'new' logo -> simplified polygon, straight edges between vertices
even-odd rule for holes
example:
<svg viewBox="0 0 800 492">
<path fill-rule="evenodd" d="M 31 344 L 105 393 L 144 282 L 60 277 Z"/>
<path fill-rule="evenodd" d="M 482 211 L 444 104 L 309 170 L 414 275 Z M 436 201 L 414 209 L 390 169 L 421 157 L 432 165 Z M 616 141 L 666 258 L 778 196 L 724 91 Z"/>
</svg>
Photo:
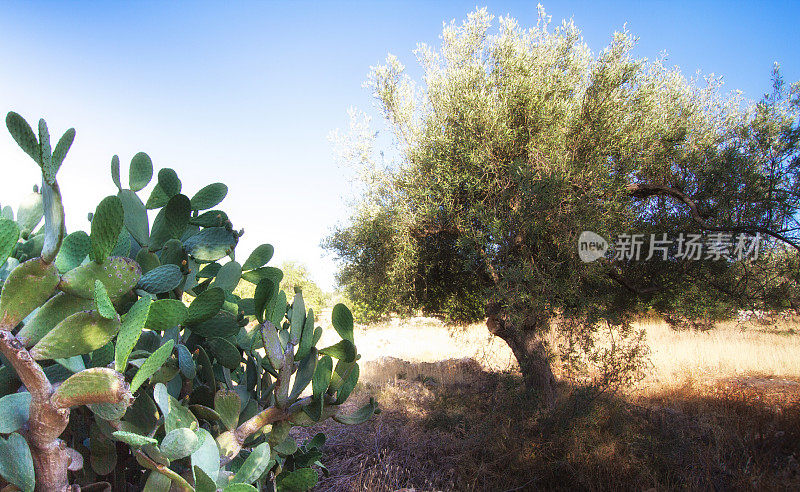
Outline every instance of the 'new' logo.
<svg viewBox="0 0 800 492">
<path fill-rule="evenodd" d="M 580 235 L 578 241 L 578 251 L 580 259 L 586 263 L 592 262 L 604 256 L 609 247 L 608 243 L 605 238 L 591 231 L 583 231 Z"/>
</svg>

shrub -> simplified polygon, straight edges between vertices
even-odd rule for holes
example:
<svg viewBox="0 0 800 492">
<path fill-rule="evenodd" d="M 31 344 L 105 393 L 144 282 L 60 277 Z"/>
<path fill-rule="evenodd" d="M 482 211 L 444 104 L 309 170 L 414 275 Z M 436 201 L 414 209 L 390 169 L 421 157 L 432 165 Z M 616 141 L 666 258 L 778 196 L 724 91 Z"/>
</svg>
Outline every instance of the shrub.
<svg viewBox="0 0 800 492">
<path fill-rule="evenodd" d="M 118 194 L 104 198 L 90 217 L 91 229 L 65 235 L 64 211 L 56 175 L 76 135 L 70 128 L 52 149 L 47 124 L 40 119 L 37 137 L 24 118 L 11 111 L 5 120 L 13 138 L 42 169 L 42 183 L 14 214 L 7 206 L 0 221 L 0 353 L 0 435 L 0 477 L 22 490 L 67 490 L 71 482 L 79 487 L 95 483 L 91 490 L 108 490 L 107 476 L 120 491 L 131 485 L 149 490 L 246 491 L 276 486 L 277 490 L 306 490 L 316 484 L 325 435 L 320 434 L 299 445 L 290 434 L 291 427 L 309 425 L 329 417 L 346 424 L 362 422 L 378 410 L 374 402 L 346 415 L 340 408 L 355 386 L 359 375 L 351 312 L 341 303 L 333 309 L 333 325 L 342 340 L 332 346 L 316 349 L 321 333 L 298 288 L 291 299 L 278 288 L 283 272 L 267 265 L 274 247 L 262 244 L 241 264 L 233 259 L 239 236 L 225 212 L 214 209 L 229 192 L 223 183 L 212 183 L 188 198 L 174 169 L 162 169 L 146 203 L 137 195 L 153 178 L 153 163 L 144 152 L 131 159 L 127 189 L 121 185 L 120 160 L 114 155 L 110 168 Z M 255 285 L 252 297 L 242 298 L 232 293 L 241 279 Z M 146 211 L 158 210 L 151 224 Z M 310 384 L 311 395 L 300 397 Z"/>
</svg>

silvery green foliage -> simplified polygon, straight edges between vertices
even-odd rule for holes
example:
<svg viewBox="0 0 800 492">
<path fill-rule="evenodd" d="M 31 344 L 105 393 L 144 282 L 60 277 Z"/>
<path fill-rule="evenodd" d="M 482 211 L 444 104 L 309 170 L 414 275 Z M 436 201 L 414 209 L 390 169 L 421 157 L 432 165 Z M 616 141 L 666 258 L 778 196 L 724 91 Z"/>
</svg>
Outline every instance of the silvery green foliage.
<svg viewBox="0 0 800 492">
<path fill-rule="evenodd" d="M 538 23 L 527 29 L 511 18 L 494 19 L 484 8 L 472 12 L 465 21 L 445 24 L 439 46 L 420 44 L 415 52 L 422 76 L 415 81 L 395 55 L 373 69 L 366 83 L 386 118 L 380 127 L 353 111 L 350 135 L 334 134 L 340 157 L 357 168 L 357 198 L 349 226 L 338 229 L 326 242 L 344 264 L 339 277 L 360 316 L 372 317 L 387 313 L 421 310 L 466 322 L 489 318 L 489 329 L 512 346 L 533 393 L 555 395 L 548 354 L 553 351 L 543 334 L 557 325 L 571 357 L 583 352 L 587 360 L 598 360 L 598 329 L 610 323 L 626 342 L 623 356 L 595 373 L 618 373 L 641 354 L 638 336 L 629 326 L 631 316 L 646 309 L 706 321 L 730 314 L 736 304 L 749 303 L 778 310 L 797 306 L 797 253 L 800 249 L 798 147 L 799 84 L 788 87 L 774 72 L 774 92 L 756 105 L 721 90 L 721 78 L 688 79 L 662 57 L 650 60 L 634 57 L 635 36 L 625 30 L 615 33 L 606 49 L 592 53 L 572 21 L 554 24 L 540 7 Z M 623 233 L 653 234 L 704 231 L 759 232 L 780 245 L 757 267 L 773 273 L 751 276 L 741 264 L 697 262 L 581 262 L 575 246 L 580 234 L 588 229 L 608 238 Z"/>
</svg>

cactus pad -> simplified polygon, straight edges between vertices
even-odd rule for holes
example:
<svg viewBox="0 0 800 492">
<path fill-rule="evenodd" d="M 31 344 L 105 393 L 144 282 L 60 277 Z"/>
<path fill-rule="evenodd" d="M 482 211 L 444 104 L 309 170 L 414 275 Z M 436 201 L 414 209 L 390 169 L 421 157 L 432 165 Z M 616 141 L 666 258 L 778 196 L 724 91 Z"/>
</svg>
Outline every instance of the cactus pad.
<svg viewBox="0 0 800 492">
<path fill-rule="evenodd" d="M 102 263 L 109 255 L 116 245 L 123 225 L 124 217 L 124 210 L 121 202 L 119 198 L 115 196 L 109 196 L 102 200 L 98 205 L 92 219 L 90 239 L 91 239 L 91 248 L 90 255 L 91 259 L 97 263 Z"/>
<path fill-rule="evenodd" d="M 128 258 L 122 257 L 110 257 L 100 264 L 94 263 L 88 263 L 68 271 L 63 275 L 59 288 L 63 291 L 79 297 L 91 299 L 93 295 L 94 281 L 99 280 L 104 284 L 111 299 L 115 300 L 135 287 L 141 277 L 141 270 L 136 262 Z"/>
<path fill-rule="evenodd" d="M 53 264 L 46 264 L 38 258 L 34 258 L 21 264 L 12 270 L 2 287 L 2 293 L 0 297 L 0 326 L 9 330 L 13 328 L 18 324 L 35 309 L 45 303 L 53 293 L 59 281 L 57 269 Z"/>
<path fill-rule="evenodd" d="M 87 354 L 103 346 L 110 341 L 120 328 L 119 318 L 108 319 L 101 316 L 95 311 L 82 311 L 68 317 L 56 326 L 36 343 L 30 352 L 35 360 L 68 358 L 73 356 Z"/>
<path fill-rule="evenodd" d="M 68 317 L 78 312 L 92 309 L 94 302 L 90 299 L 84 299 L 60 292 L 48 300 L 33 316 L 17 334 L 17 338 L 24 346 L 29 347 L 36 343 L 59 323 Z"/>
</svg>

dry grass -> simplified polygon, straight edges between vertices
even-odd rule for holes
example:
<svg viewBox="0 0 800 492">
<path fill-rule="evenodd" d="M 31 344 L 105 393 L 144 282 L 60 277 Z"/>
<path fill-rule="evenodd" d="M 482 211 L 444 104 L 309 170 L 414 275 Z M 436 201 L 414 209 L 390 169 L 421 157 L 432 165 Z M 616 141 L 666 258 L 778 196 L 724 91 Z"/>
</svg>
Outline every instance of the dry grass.
<svg viewBox="0 0 800 492">
<path fill-rule="evenodd" d="M 374 395 L 384 411 L 370 422 L 350 428 L 331 423 L 320 426 L 328 435 L 325 458 L 332 472 L 318 487 L 325 491 L 391 491 L 409 488 L 420 490 L 702 490 L 800 490 L 800 338 L 793 325 L 775 327 L 723 325 L 710 332 L 676 332 L 660 321 L 643 323 L 653 355 L 646 380 L 626 392 L 594 399 L 584 390 L 562 386 L 559 409 L 549 415 L 540 415 L 527 402 L 507 348 L 500 341 L 488 339 L 483 325 L 472 325 L 453 332 L 433 319 L 416 319 L 358 328 L 356 335 L 362 358 L 362 380 L 349 405 L 355 406 Z M 320 429 L 307 429 L 308 436 Z"/>
<path fill-rule="evenodd" d="M 649 389 L 659 391 L 664 387 L 673 388 L 693 383 L 708 384 L 722 379 L 755 376 L 766 376 L 785 379 L 800 379 L 800 338 L 795 325 L 780 324 L 776 326 L 746 325 L 742 326 L 732 322 L 721 324 L 714 329 L 705 332 L 672 330 L 666 323 L 652 321 L 639 324 L 647 331 L 647 338 L 651 351 L 652 369 L 644 385 Z"/>
</svg>

